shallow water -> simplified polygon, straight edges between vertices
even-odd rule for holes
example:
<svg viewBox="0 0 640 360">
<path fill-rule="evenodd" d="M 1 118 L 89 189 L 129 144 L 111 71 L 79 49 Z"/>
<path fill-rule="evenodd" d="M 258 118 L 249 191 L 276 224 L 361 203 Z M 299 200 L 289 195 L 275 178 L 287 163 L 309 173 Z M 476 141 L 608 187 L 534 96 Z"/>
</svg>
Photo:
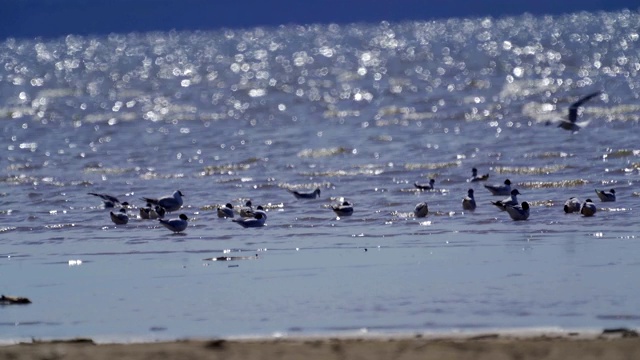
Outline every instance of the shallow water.
<svg viewBox="0 0 640 360">
<path fill-rule="evenodd" d="M 640 152 L 636 134 L 639 117 L 638 13 L 618 12 L 545 17 L 458 19 L 430 22 L 301 26 L 210 32 L 175 32 L 63 38 L 55 40 L 6 40 L 0 44 L 0 116 L 3 120 L 0 220 L 0 293 L 30 297 L 33 305 L 0 307 L 0 340 L 85 336 L 103 340 L 166 339 L 193 337 L 370 332 L 442 332 L 518 328 L 597 329 L 607 327 L 638 327 L 636 272 L 638 177 Z M 184 235 L 173 235 L 154 221 L 132 218 L 127 226 L 114 226 L 100 201 L 86 192 L 108 193 L 137 206 L 145 206 L 140 197 L 169 195 L 178 188 L 185 194 L 184 211 L 192 220 Z M 530 220 L 515 222 L 488 202 L 496 199 L 478 183 L 467 183 L 473 166 L 490 175 L 489 184 L 510 179 L 532 206 Z M 216 215 L 215 206 L 230 202 L 238 207 L 249 199 L 268 208 L 266 227 L 247 230 Z M 584 106 L 580 118 L 591 123 L 575 135 L 545 123 L 565 115 L 571 102 L 598 89 L 604 92 Z M 571 195 L 595 200 L 599 212 L 592 218 L 563 214 L 562 205 Z M 355 204 L 354 216 L 337 218 L 329 207 L 345 198 Z M 310 190 L 322 188 L 320 200 L 296 200 L 286 189 Z M 478 210 L 463 213 L 460 201 L 469 188 L 475 189 Z M 598 201 L 594 189 L 615 188 L 619 199 L 611 204 Z M 417 220 L 412 213 L 415 203 L 427 200 L 431 215 Z M 413 182 L 425 183 L 436 178 L 435 191 L 416 191 Z M 223 256 L 250 257 L 232 261 L 205 260 Z"/>
</svg>

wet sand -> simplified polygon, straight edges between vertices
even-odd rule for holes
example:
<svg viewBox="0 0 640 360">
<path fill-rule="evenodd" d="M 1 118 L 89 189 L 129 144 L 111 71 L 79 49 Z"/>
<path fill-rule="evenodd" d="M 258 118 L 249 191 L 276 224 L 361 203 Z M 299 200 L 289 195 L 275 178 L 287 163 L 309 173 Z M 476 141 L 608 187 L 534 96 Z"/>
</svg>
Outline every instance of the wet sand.
<svg viewBox="0 0 640 360">
<path fill-rule="evenodd" d="M 581 336 L 577 334 L 561 336 L 547 335 L 525 336 L 502 336 L 491 334 L 468 337 L 437 337 L 355 338 L 256 339 L 248 340 L 192 340 L 165 342 L 122 344 L 96 344 L 90 340 L 52 341 L 0 346 L 0 359 L 26 360 L 31 359 L 64 359 L 68 360 L 101 359 L 139 360 L 148 359 L 216 359 L 237 360 L 264 359 L 282 360 L 293 359 L 317 360 L 338 359 L 422 359 L 472 359 L 477 360 L 524 359 L 640 359 L 640 339 L 634 331 L 619 331 L 596 336 Z"/>
</svg>

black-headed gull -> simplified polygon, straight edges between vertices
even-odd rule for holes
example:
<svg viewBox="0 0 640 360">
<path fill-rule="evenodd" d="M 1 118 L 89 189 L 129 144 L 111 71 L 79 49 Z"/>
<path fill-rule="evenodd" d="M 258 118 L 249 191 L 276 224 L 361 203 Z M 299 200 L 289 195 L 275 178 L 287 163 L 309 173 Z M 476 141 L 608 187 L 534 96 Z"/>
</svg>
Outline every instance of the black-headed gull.
<svg viewBox="0 0 640 360">
<path fill-rule="evenodd" d="M 509 214 L 512 219 L 517 221 L 518 220 L 527 220 L 529 216 L 530 212 L 530 207 L 528 203 L 523 201 L 521 205 L 509 206 L 506 207 L 506 210 Z"/>
<path fill-rule="evenodd" d="M 432 190 L 434 189 L 435 179 L 431 178 L 429 181 L 429 184 L 418 184 L 416 181 L 414 184 L 415 187 L 420 190 Z"/>
<path fill-rule="evenodd" d="M 124 225 L 128 223 L 129 219 L 129 218 L 126 212 L 126 209 L 122 208 L 121 208 L 119 212 L 115 213 L 112 211 L 110 212 L 110 216 L 113 223 L 117 225 Z"/>
<path fill-rule="evenodd" d="M 596 189 L 595 191 L 597 195 L 602 202 L 611 202 L 616 201 L 616 199 L 615 190 L 613 189 L 607 192 L 608 191 L 598 190 Z"/>
<path fill-rule="evenodd" d="M 141 219 L 157 219 L 164 218 L 166 212 L 165 209 L 158 205 L 152 206 L 151 204 L 147 204 L 147 206 L 139 209 L 139 214 Z"/>
<path fill-rule="evenodd" d="M 564 204 L 564 212 L 566 213 L 570 213 L 579 212 L 581 207 L 581 203 L 579 199 L 575 197 L 570 197 Z"/>
<path fill-rule="evenodd" d="M 166 210 L 162 207 L 158 205 L 155 206 L 155 207 L 149 210 L 149 219 L 163 219 L 166 214 Z"/>
<path fill-rule="evenodd" d="M 583 203 L 581 207 L 580 212 L 583 216 L 588 217 L 592 216 L 596 213 L 597 209 L 595 204 L 593 203 L 591 199 L 586 199 L 584 203 Z"/>
<path fill-rule="evenodd" d="M 248 202 L 247 200 L 244 207 L 242 207 L 238 208 L 238 212 L 240 216 L 245 217 L 253 217 L 253 210 L 252 203 L 249 199 Z"/>
<path fill-rule="evenodd" d="M 294 195 L 297 199 L 314 199 L 318 197 L 320 197 L 321 192 L 320 188 L 316 188 L 313 192 L 307 193 L 302 193 L 298 191 L 288 189 L 288 191 Z"/>
<path fill-rule="evenodd" d="M 354 208 L 353 210 L 353 205 L 348 201 L 344 201 L 342 204 L 338 205 L 332 205 L 331 208 L 338 216 L 350 216 L 353 214 Z"/>
<path fill-rule="evenodd" d="M 184 214 L 180 214 L 178 218 L 171 219 L 167 220 L 163 219 L 159 219 L 159 223 L 161 224 L 168 229 L 174 232 L 174 233 L 178 233 L 183 231 L 187 228 L 188 224 L 188 217 Z"/>
<path fill-rule="evenodd" d="M 484 181 L 488 180 L 489 176 L 489 174 L 478 175 L 478 171 L 476 167 L 472 168 L 472 177 L 467 181 L 472 182 Z"/>
<path fill-rule="evenodd" d="M 571 104 L 567 118 L 559 120 L 559 124 L 558 127 L 570 131 L 575 132 L 586 126 L 590 121 L 577 122 L 578 116 L 578 108 L 591 99 L 601 94 L 601 91 L 598 91 L 587 95 L 581 98 L 577 101 Z M 552 123 L 551 120 L 545 124 L 548 125 Z"/>
<path fill-rule="evenodd" d="M 220 206 L 217 209 L 217 216 L 221 218 L 233 218 L 234 214 L 233 205 L 229 203 L 227 203 L 224 207 Z"/>
<path fill-rule="evenodd" d="M 139 208 L 139 215 L 141 219 L 150 219 L 149 213 L 152 209 L 149 203 L 146 205 L 148 206 Z"/>
<path fill-rule="evenodd" d="M 148 203 L 155 205 L 158 205 L 165 209 L 167 212 L 171 212 L 179 210 L 183 206 L 183 201 L 182 197 L 184 196 L 180 190 L 176 190 L 171 196 L 165 196 L 157 199 L 155 198 L 149 198 L 143 197 L 142 199 Z"/>
<path fill-rule="evenodd" d="M 511 189 L 511 194 L 508 198 L 498 201 L 492 201 L 491 203 L 503 211 L 505 211 L 508 205 L 509 206 L 515 206 L 519 204 L 517 199 L 517 195 L 521 195 L 517 189 L 513 189 L 512 191 Z"/>
<path fill-rule="evenodd" d="M 507 178 L 502 185 L 485 185 L 483 186 L 493 194 L 491 195 L 498 196 L 502 196 L 509 195 L 511 192 L 511 181 Z"/>
<path fill-rule="evenodd" d="M 467 196 L 464 197 L 462 201 L 462 206 L 464 210 L 472 211 L 476 209 L 476 202 L 474 198 L 474 190 L 472 189 L 468 189 L 468 191 Z"/>
<path fill-rule="evenodd" d="M 232 221 L 240 225 L 245 228 L 254 227 L 261 227 L 265 225 L 266 219 L 265 213 L 261 210 L 257 210 L 252 217 L 245 217 L 237 219 L 233 219 Z"/>
</svg>

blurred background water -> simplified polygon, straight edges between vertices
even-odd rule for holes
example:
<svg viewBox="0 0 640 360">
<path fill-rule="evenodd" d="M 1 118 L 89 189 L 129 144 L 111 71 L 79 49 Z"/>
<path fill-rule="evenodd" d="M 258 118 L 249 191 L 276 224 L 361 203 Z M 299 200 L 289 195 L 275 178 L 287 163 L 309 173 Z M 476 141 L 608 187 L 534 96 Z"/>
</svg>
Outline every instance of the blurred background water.
<svg viewBox="0 0 640 360">
<path fill-rule="evenodd" d="M 494 329 L 600 329 L 606 327 L 637 327 L 640 320 L 637 281 L 638 192 L 639 42 L 640 15 L 627 10 L 547 16 L 528 15 L 496 18 L 453 18 L 444 20 L 261 27 L 207 31 L 168 31 L 40 38 L 8 38 L 0 43 L 1 192 L 0 197 L 0 293 L 30 297 L 33 305 L 0 307 L 0 340 L 86 336 L 101 340 L 163 339 L 246 335 L 482 331 Z M 155 221 L 135 218 L 143 197 L 168 195 L 179 189 L 186 195 L 182 211 L 192 219 L 184 235 L 173 235 Z M 510 180 L 532 206 L 530 220 L 516 223 L 490 203 L 495 198 L 479 183 L 467 183 L 473 167 L 491 175 L 487 184 Z M 247 199 L 268 209 L 267 227 L 246 229 L 216 215 L 216 207 L 229 202 L 240 207 Z M 591 123 L 576 134 L 545 124 L 565 116 L 571 103 L 595 90 L 603 92 L 584 106 L 579 117 Z M 99 200 L 87 192 L 108 193 L 132 204 L 129 225 L 115 226 Z M 594 199 L 599 212 L 591 219 L 563 212 L 562 205 L 570 196 Z M 337 218 L 329 206 L 345 199 L 354 203 L 354 216 Z M 297 200 L 286 189 L 311 191 L 318 186 L 323 194 L 318 200 Z M 461 199 L 473 187 L 478 205 L 476 212 L 462 212 Z M 619 199 L 612 203 L 600 203 L 593 189 L 615 189 Z M 429 217 L 414 218 L 413 207 L 424 200 L 429 204 Z M 432 179 L 436 179 L 434 191 L 419 191 L 412 185 Z M 247 257 L 237 261 L 211 261 L 206 259 L 231 256 Z"/>
</svg>

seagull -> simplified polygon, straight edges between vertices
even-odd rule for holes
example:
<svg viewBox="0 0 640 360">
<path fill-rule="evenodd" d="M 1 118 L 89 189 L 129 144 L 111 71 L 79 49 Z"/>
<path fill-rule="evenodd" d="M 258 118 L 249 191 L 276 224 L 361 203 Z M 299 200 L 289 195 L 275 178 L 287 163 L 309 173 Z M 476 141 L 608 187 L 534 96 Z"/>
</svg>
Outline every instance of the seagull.
<svg viewBox="0 0 640 360">
<path fill-rule="evenodd" d="M 117 225 L 124 225 L 128 223 L 129 218 L 127 214 L 126 213 L 126 209 L 122 207 L 118 213 L 114 213 L 113 211 L 110 212 L 110 216 L 113 223 Z"/>
<path fill-rule="evenodd" d="M 511 182 L 508 178 L 504 181 L 504 185 L 485 185 L 483 186 L 493 194 L 491 195 L 498 196 L 502 196 L 509 195 L 511 192 Z"/>
<path fill-rule="evenodd" d="M 565 202 L 564 207 L 564 212 L 566 213 L 570 213 L 579 212 L 581 207 L 581 203 L 579 199 L 575 197 L 571 197 Z"/>
<path fill-rule="evenodd" d="M 249 199 L 247 202 L 246 200 L 245 206 L 238 209 L 240 216 L 245 217 L 253 217 L 253 210 L 252 203 Z"/>
<path fill-rule="evenodd" d="M 608 192 L 600 190 L 600 191 L 596 189 L 595 191 L 597 195 L 602 202 L 611 202 L 616 201 L 615 189 L 612 189 Z"/>
<path fill-rule="evenodd" d="M 339 216 L 350 216 L 353 214 L 354 208 L 353 210 L 353 205 L 349 202 L 348 201 L 344 201 L 341 205 L 332 205 L 331 207 L 334 212 Z"/>
<path fill-rule="evenodd" d="M 112 208 L 118 205 L 126 206 L 130 205 L 126 202 L 121 203 L 116 197 L 107 194 L 93 193 L 90 192 L 89 195 L 100 197 L 102 200 L 105 208 Z"/>
<path fill-rule="evenodd" d="M 162 207 L 158 205 L 156 205 L 155 208 L 151 209 L 149 209 L 149 219 L 160 219 L 164 218 L 165 214 L 166 214 L 166 210 Z"/>
<path fill-rule="evenodd" d="M 261 227 L 265 225 L 266 217 L 264 211 L 258 210 L 254 215 L 253 217 L 249 217 L 237 219 L 233 219 L 232 221 L 240 225 L 245 228 L 254 227 Z"/>
<path fill-rule="evenodd" d="M 521 206 L 519 205 L 511 206 L 507 206 L 506 209 L 512 219 L 517 221 L 518 220 L 527 220 L 529 216 L 530 212 L 529 210 L 530 208 L 529 204 L 526 202 L 522 202 Z"/>
<path fill-rule="evenodd" d="M 578 123 L 577 121 L 578 115 L 578 108 L 591 99 L 601 94 L 601 91 L 597 91 L 581 98 L 570 106 L 568 115 L 566 119 L 559 120 L 560 124 L 557 126 L 568 131 L 576 132 L 587 125 L 591 121 L 589 120 Z M 548 122 L 546 124 L 548 125 L 552 122 Z"/>
<path fill-rule="evenodd" d="M 165 209 L 158 205 L 153 206 L 149 203 L 148 202 L 147 206 L 139 209 L 139 214 L 141 219 L 155 219 L 164 218 L 165 213 L 166 213 Z"/>
<path fill-rule="evenodd" d="M 314 199 L 321 196 L 320 195 L 321 191 L 320 188 L 316 188 L 313 192 L 309 193 L 303 193 L 296 191 L 288 189 L 288 191 L 292 193 L 297 199 Z"/>
<path fill-rule="evenodd" d="M 266 221 L 267 217 L 267 213 L 265 212 L 263 207 L 259 205 L 255 208 L 257 209 L 253 211 L 254 216 L 255 218 L 256 214 L 261 214 L 262 218 Z"/>
<path fill-rule="evenodd" d="M 159 219 L 160 224 L 161 224 L 167 228 L 175 233 L 178 233 L 183 231 L 187 228 L 188 224 L 188 218 L 185 214 L 181 214 L 180 213 L 179 218 L 170 219 L 170 220 Z"/>
<path fill-rule="evenodd" d="M 414 209 L 414 215 L 419 218 L 426 217 L 428 214 L 428 204 L 425 202 L 421 202 L 416 205 Z"/>
<path fill-rule="evenodd" d="M 472 189 L 468 189 L 468 193 L 466 197 L 463 198 L 462 202 L 462 206 L 464 210 L 467 210 L 472 211 L 476 209 L 476 202 L 474 198 L 474 190 Z"/>
<path fill-rule="evenodd" d="M 588 217 L 593 216 L 596 212 L 597 211 L 596 206 L 592 201 L 591 199 L 586 199 L 586 200 L 582 205 L 580 209 L 580 212 L 583 216 Z"/>
<path fill-rule="evenodd" d="M 150 219 L 150 214 L 149 214 L 152 209 L 150 204 L 147 204 L 147 207 L 145 207 L 139 208 L 139 215 L 141 219 Z"/>
<path fill-rule="evenodd" d="M 472 168 L 472 177 L 467 181 L 472 182 L 484 181 L 488 180 L 489 176 L 489 174 L 478 175 L 478 171 L 476 167 Z"/>
<path fill-rule="evenodd" d="M 429 181 L 429 184 L 418 184 L 416 181 L 414 184 L 415 187 L 420 190 L 432 190 L 434 189 L 435 179 L 431 178 Z"/>
<path fill-rule="evenodd" d="M 492 201 L 491 203 L 499 208 L 503 211 L 505 211 L 508 206 L 514 206 L 518 205 L 517 196 L 517 195 L 521 195 L 517 189 L 513 189 L 512 191 L 511 189 L 511 196 L 505 199 L 496 202 Z"/>
<path fill-rule="evenodd" d="M 158 199 L 153 198 L 149 198 L 143 197 L 142 199 L 148 203 L 161 206 L 163 208 L 168 212 L 172 212 L 178 210 L 182 207 L 183 203 L 183 194 L 180 190 L 176 190 L 172 196 L 165 196 Z"/>
<path fill-rule="evenodd" d="M 217 214 L 219 218 L 232 218 L 234 217 L 233 206 L 232 204 L 228 203 L 223 207 L 218 207 L 217 210 Z"/>
</svg>

